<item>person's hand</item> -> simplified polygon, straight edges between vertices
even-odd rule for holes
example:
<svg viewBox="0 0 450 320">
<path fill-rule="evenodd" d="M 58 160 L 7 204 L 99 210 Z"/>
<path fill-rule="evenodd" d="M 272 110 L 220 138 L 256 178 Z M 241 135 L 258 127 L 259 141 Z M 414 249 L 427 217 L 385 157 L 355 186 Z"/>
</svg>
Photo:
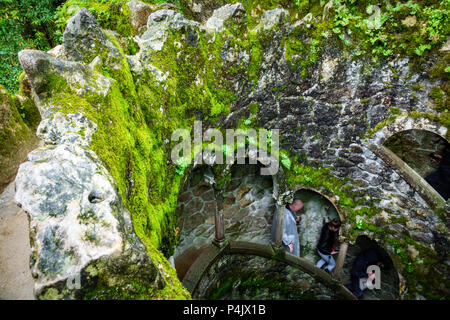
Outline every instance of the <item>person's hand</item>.
<svg viewBox="0 0 450 320">
<path fill-rule="evenodd" d="M 334 251 L 334 249 L 331 253 L 331 255 L 334 255 L 338 253 L 338 251 Z"/>
<path fill-rule="evenodd" d="M 433 155 L 429 158 L 434 162 L 438 163 L 442 160 L 442 156 L 437 154 L 431 154 Z"/>
<path fill-rule="evenodd" d="M 287 246 L 289 247 L 291 254 L 293 251 L 293 244 L 292 243 Z"/>
<path fill-rule="evenodd" d="M 298 217 L 296 220 L 296 224 L 298 225 L 300 223 L 301 219 L 301 217 Z"/>
<path fill-rule="evenodd" d="M 369 273 L 368 279 L 371 280 L 375 279 L 375 273 L 374 272 L 370 274 Z"/>
</svg>

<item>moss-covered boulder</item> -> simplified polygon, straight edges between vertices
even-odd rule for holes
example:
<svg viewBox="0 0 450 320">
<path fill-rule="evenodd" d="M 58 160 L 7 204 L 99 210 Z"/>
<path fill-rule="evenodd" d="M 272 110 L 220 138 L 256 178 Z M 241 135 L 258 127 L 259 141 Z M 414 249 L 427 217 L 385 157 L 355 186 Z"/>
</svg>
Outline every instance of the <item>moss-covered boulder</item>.
<svg viewBox="0 0 450 320">
<path fill-rule="evenodd" d="M 65 55 L 57 57 L 40 51 L 26 50 L 19 53 L 19 59 L 29 81 L 34 99 L 43 117 L 37 131 L 43 146 L 30 153 L 29 160 L 21 165 L 16 180 L 16 192 L 15 201 L 29 214 L 33 257 L 31 265 L 35 283 L 35 294 L 42 299 L 188 299 L 190 294 L 181 286 L 174 270 L 163 255 L 148 242 L 142 242 L 135 233 L 130 215 L 121 197 L 121 187 L 110 173 L 106 166 L 118 166 L 117 159 L 109 158 L 105 165 L 105 154 L 125 152 L 127 162 L 133 149 L 125 144 L 132 134 L 138 130 L 140 121 L 129 113 L 133 107 L 122 95 L 133 101 L 134 86 L 132 80 L 128 84 L 117 82 L 131 77 L 125 57 L 116 39 L 102 30 L 88 11 L 82 9 L 69 22 L 63 41 Z M 104 136 L 106 130 L 110 138 L 116 136 L 119 148 L 113 144 L 105 145 Z M 123 174 L 122 179 L 130 178 Z M 64 57 L 72 60 L 60 60 Z"/>
</svg>

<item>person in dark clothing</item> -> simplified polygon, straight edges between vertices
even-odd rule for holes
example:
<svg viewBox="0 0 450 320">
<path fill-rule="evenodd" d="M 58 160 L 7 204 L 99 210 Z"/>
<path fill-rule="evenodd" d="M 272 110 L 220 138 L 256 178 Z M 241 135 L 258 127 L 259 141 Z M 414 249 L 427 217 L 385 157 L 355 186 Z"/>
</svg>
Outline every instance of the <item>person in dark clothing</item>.
<svg viewBox="0 0 450 320">
<path fill-rule="evenodd" d="M 439 167 L 435 170 L 426 176 L 425 179 L 446 201 L 450 198 L 450 144 L 447 144 L 442 156 L 432 154 L 432 160 L 439 163 Z"/>
<path fill-rule="evenodd" d="M 382 258 L 378 250 L 374 248 L 370 248 L 361 252 L 356 259 L 351 270 L 351 284 L 344 285 L 358 298 L 362 297 L 361 279 L 367 279 L 367 281 L 373 281 L 375 278 L 375 273 L 367 274 L 367 268 L 372 265 L 378 265 L 381 270 L 384 266 L 383 263 Z"/>
<path fill-rule="evenodd" d="M 339 231 L 341 224 L 339 220 L 335 219 L 323 225 L 321 233 L 317 246 L 318 253 L 321 258 L 316 265 L 318 268 L 322 268 L 326 263 L 325 271 L 330 272 L 336 267 L 336 263 L 332 256 L 338 252 L 334 250 L 334 246 L 336 239 L 336 237 Z"/>
</svg>

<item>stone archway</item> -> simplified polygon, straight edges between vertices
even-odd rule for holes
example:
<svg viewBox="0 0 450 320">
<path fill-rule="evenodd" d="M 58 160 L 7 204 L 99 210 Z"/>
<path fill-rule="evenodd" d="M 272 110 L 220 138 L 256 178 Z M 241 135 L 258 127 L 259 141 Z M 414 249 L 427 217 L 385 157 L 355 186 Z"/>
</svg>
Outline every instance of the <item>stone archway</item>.
<svg viewBox="0 0 450 320">
<path fill-rule="evenodd" d="M 408 184 L 414 188 L 417 192 L 428 204 L 432 209 L 444 208 L 445 204 L 444 198 L 416 171 L 412 168 L 397 155 L 383 144 L 395 134 L 410 130 L 424 130 L 434 134 L 445 140 L 448 133 L 448 128 L 425 118 L 413 119 L 407 116 L 402 116 L 374 133 L 374 137 L 369 140 L 368 144 L 374 153 L 380 157 L 385 163 L 399 174 Z"/>
<path fill-rule="evenodd" d="M 340 213 L 336 206 L 326 197 L 317 191 L 309 189 L 298 189 L 294 194 L 294 198 L 300 198 L 304 204 L 301 214 L 301 220 L 299 224 L 300 232 L 299 232 L 301 251 L 301 256 L 306 258 L 313 262 L 315 262 L 321 258 L 317 255 L 316 247 L 324 222 L 328 222 L 333 219 L 337 219 L 342 221 Z"/>
<path fill-rule="evenodd" d="M 446 139 L 432 131 L 420 129 L 411 129 L 399 132 L 386 139 L 383 145 L 389 149 L 395 154 L 412 169 L 425 179 L 429 174 L 438 169 L 439 165 L 437 162 L 433 162 L 430 158 L 430 154 L 442 154 L 446 148 L 450 147 L 449 143 Z"/>
<path fill-rule="evenodd" d="M 362 235 L 357 237 L 354 245 L 349 245 L 342 271 L 342 279 L 345 284 L 350 282 L 350 273 L 353 265 L 359 253 L 370 248 L 376 248 L 380 253 L 383 259 L 385 265 L 385 269 L 381 270 L 381 289 L 365 290 L 362 297 L 363 300 L 393 300 L 399 298 L 400 290 L 400 282 L 399 275 L 392 260 L 386 250 L 380 246 L 378 244 L 375 240 L 373 240 L 366 236 Z"/>
<path fill-rule="evenodd" d="M 399 132 L 413 129 L 420 130 L 426 130 L 434 133 L 442 137 L 445 137 L 448 131 L 448 128 L 438 123 L 433 122 L 429 119 L 425 118 L 414 119 L 407 116 L 400 116 L 395 119 L 395 121 L 383 127 L 379 131 L 375 132 L 372 138 L 368 140 L 368 145 L 375 149 L 383 145 L 386 140 L 390 137 Z"/>
</svg>

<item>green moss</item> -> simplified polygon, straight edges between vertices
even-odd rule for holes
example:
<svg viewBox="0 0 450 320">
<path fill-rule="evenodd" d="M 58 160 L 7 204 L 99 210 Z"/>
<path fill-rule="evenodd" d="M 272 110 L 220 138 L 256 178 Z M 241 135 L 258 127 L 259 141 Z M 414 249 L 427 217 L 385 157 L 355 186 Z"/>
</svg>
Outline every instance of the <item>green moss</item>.
<svg viewBox="0 0 450 320">
<path fill-rule="evenodd" d="M 18 165 L 26 159 L 26 154 L 38 143 L 34 133 L 35 127 L 35 123 L 31 119 L 30 114 L 34 114 L 36 107 L 30 100 L 26 99 L 22 105 L 18 98 L 12 96 L 0 85 L 0 174 L 0 189 L 6 186 L 16 174 Z M 24 120 L 29 120 L 29 124 Z M 25 111 L 25 103 L 27 106 Z"/>
<path fill-rule="evenodd" d="M 397 114 L 390 116 L 385 120 L 379 123 L 374 127 L 366 131 L 364 137 L 369 138 L 373 137 L 374 133 L 378 131 L 382 128 L 395 121 Z"/>
<path fill-rule="evenodd" d="M 132 27 L 129 21 L 131 13 L 129 7 L 125 4 L 129 1 L 123 0 L 105 0 L 101 1 L 89 0 L 69 0 L 59 7 L 56 15 L 57 21 L 57 26 L 63 31 L 69 18 L 77 12 L 83 7 L 87 8 L 95 17 L 103 29 L 107 29 L 115 31 L 123 36 L 132 36 L 136 34 L 136 32 Z M 144 0 L 141 2 L 153 3 L 157 1 Z"/>
<path fill-rule="evenodd" d="M 439 114 L 434 113 L 422 112 L 413 111 L 413 112 L 408 113 L 408 116 L 414 119 L 423 118 L 429 119 L 430 121 L 438 123 L 444 126 L 448 129 L 445 138 L 450 141 L 450 112 L 443 112 Z"/>
<path fill-rule="evenodd" d="M 395 115 L 397 115 L 401 114 L 402 111 L 398 108 L 393 107 L 389 108 L 388 113 Z"/>
<path fill-rule="evenodd" d="M 312 25 L 312 30 L 307 29 L 304 25 L 298 27 L 291 32 L 288 37 L 284 39 L 284 45 L 286 49 L 286 59 L 291 70 L 295 71 L 298 70 L 304 79 L 309 74 L 313 67 L 319 59 L 322 50 L 323 42 L 325 38 L 326 32 L 330 26 L 330 22 L 326 20 Z"/>
<path fill-rule="evenodd" d="M 318 298 L 304 292 L 305 288 L 301 289 L 294 285 L 281 284 L 280 279 L 267 277 L 264 273 L 259 270 L 247 270 L 243 272 L 237 271 L 234 267 L 232 272 L 228 271 L 222 275 L 222 280 L 218 282 L 219 286 L 212 291 L 208 297 L 208 299 L 215 300 L 222 299 L 235 290 L 239 292 L 244 292 L 250 296 L 256 296 L 261 292 L 267 290 L 270 292 L 276 292 L 286 297 L 290 297 L 294 296 L 298 299 L 307 300 L 314 300 Z"/>
<path fill-rule="evenodd" d="M 444 102 L 445 102 L 444 92 L 443 91 L 440 87 L 436 86 L 433 86 L 429 95 L 433 100 L 434 100 L 436 109 L 439 112 L 444 111 L 445 106 Z"/>
<path fill-rule="evenodd" d="M 170 256 L 176 241 L 174 210 L 185 170 L 169 162 L 169 152 L 174 144 L 164 142 L 176 128 L 192 129 L 193 120 L 199 118 L 214 123 L 229 112 L 229 105 L 235 98 L 228 77 L 238 75 L 254 86 L 258 83 L 264 49 L 274 41 L 274 34 L 249 32 L 265 9 L 272 9 L 281 5 L 289 9 L 293 21 L 302 18 L 309 11 L 321 16 L 323 8 L 318 2 L 267 1 L 243 1 L 248 14 L 248 27 L 229 25 L 229 30 L 217 35 L 213 42 L 201 35 L 196 44 L 190 44 L 179 34 L 171 34 L 161 52 L 150 53 L 149 63 L 168 74 L 167 82 L 160 84 L 150 72 L 133 79 L 119 42 L 113 35 L 107 35 L 119 49 L 123 57 L 117 63 L 121 66 L 120 71 L 110 67 L 106 54 L 102 55 L 102 66 L 97 72 L 117 80 L 106 97 L 90 94 L 80 97 L 73 92 L 62 79 L 50 76 L 48 87 L 52 104 L 66 112 L 81 111 L 97 124 L 98 129 L 93 138 L 92 148 L 101 158 L 114 178 L 121 198 L 131 213 L 135 230 L 146 245 L 152 259 L 156 264 L 161 263 L 171 279 L 176 279 L 175 272 L 157 249 Z M 396 25 L 394 20 L 403 19 L 409 10 L 416 10 L 419 20 L 432 15 L 421 5 L 421 9 L 410 8 L 404 3 L 391 9 L 380 30 L 368 30 L 365 20 L 366 1 L 343 7 L 349 1 L 336 1 L 329 19 L 313 24 L 311 28 L 299 27 L 282 40 L 290 68 L 299 72 L 304 79 L 320 59 L 325 39 L 334 40 L 339 39 L 344 51 L 377 59 L 397 53 L 426 56 L 441 44 L 442 22 L 435 19 L 436 26 L 426 24 L 424 32 Z M 375 205 L 369 207 L 360 194 L 352 191 L 351 184 L 357 183 L 348 179 L 340 179 L 331 174 L 329 169 L 302 162 L 283 152 L 280 159 L 285 169 L 288 183 L 316 189 L 329 196 L 337 196 L 337 204 L 355 226 L 346 232 L 350 240 L 367 230 L 388 241 L 390 234 L 372 221 L 379 210 Z M 120 15 L 117 10 L 125 1 L 110 1 L 70 0 L 62 7 L 61 24 L 82 5 L 88 7 L 97 17 L 103 28 L 115 30 L 125 37 L 135 34 L 128 23 L 129 13 L 126 9 Z M 158 292 L 142 283 L 133 283 L 133 292 L 98 288 L 105 296 L 122 298 L 169 297 L 187 297 L 178 281 Z M 443 108 L 447 89 L 444 85 L 430 93 L 442 112 L 438 115 L 411 114 L 411 116 L 428 116 L 448 126 L 450 118 Z M 222 60 L 221 53 L 225 47 L 247 51 L 251 56 L 248 64 L 228 64 Z M 405 238 L 403 242 L 390 241 L 396 246 L 401 265 L 405 266 L 407 275 L 416 272 L 405 249 L 405 244 L 411 244 L 411 239 Z M 393 121 L 400 112 L 398 108 L 390 108 L 391 116 L 368 131 L 369 135 Z M 443 61 L 433 71 L 433 76 L 443 79 L 448 76 Z M 217 183 L 219 188 L 227 184 L 229 177 L 224 170 Z M 265 279 L 254 277 L 245 282 L 249 287 L 263 283 Z M 434 27 L 438 33 L 438 41 L 428 39 Z M 255 102 L 248 107 L 253 114 L 258 113 L 258 106 Z M 226 281 L 222 291 L 217 293 L 218 298 L 230 287 Z M 441 5 L 426 5 L 439 11 Z M 247 126 L 257 126 L 251 119 Z M 283 88 L 276 88 L 278 96 Z M 362 99 L 363 104 L 371 99 Z M 430 254 L 429 261 L 435 259 Z"/>
<path fill-rule="evenodd" d="M 60 293 L 56 288 L 51 288 L 47 290 L 46 289 L 45 294 L 44 294 L 39 297 L 40 300 L 60 300 L 64 298 L 64 294 Z"/>
<path fill-rule="evenodd" d="M 333 30 L 346 45 L 351 52 L 355 52 L 356 57 L 363 55 L 375 62 L 383 60 L 385 56 L 397 55 L 413 57 L 413 67 L 420 66 L 422 59 L 445 42 L 449 29 L 449 5 L 448 1 L 418 2 L 409 1 L 405 3 L 399 2 L 394 4 L 390 3 L 378 3 L 380 15 L 376 15 L 373 10 L 369 15 L 366 10 L 374 3 L 370 1 L 360 1 L 356 5 L 350 0 L 335 1 L 330 18 L 333 22 Z M 403 21 L 409 16 L 414 16 L 417 21 L 414 25 L 407 26 Z"/>
<path fill-rule="evenodd" d="M 259 107 L 257 103 L 252 103 L 249 105 L 249 109 L 252 114 L 257 114 L 259 110 Z"/>
</svg>

